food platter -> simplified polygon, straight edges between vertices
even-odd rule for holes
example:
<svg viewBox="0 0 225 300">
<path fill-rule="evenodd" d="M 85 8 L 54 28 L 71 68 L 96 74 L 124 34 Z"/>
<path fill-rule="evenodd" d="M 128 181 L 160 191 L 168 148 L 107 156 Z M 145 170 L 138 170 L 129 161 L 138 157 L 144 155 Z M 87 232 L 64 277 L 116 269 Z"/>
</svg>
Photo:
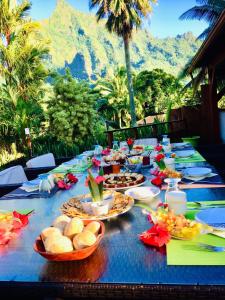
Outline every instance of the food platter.
<svg viewBox="0 0 225 300">
<path fill-rule="evenodd" d="M 86 213 L 83 209 L 80 201 L 85 197 L 88 197 L 88 195 L 82 195 L 72 198 L 61 206 L 61 212 L 66 215 L 70 217 L 78 217 L 84 220 L 104 220 L 114 218 L 127 212 L 133 207 L 134 203 L 134 199 L 131 197 L 118 192 L 115 192 L 114 197 L 114 202 L 112 206 L 112 207 L 107 214 L 98 216 L 94 215 L 90 215 Z"/>
<path fill-rule="evenodd" d="M 145 176 L 141 174 L 135 173 L 120 173 L 116 174 L 111 174 L 105 175 L 105 179 L 106 179 L 103 185 L 103 188 L 109 190 L 122 190 L 133 187 L 136 187 L 144 184 L 146 180 Z"/>
</svg>

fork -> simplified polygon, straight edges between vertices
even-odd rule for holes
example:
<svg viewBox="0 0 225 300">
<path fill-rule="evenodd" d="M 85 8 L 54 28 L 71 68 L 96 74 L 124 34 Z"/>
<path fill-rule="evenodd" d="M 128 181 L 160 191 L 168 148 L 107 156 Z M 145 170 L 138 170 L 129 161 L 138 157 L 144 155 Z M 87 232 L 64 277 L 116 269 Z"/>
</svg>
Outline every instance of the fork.
<svg viewBox="0 0 225 300">
<path fill-rule="evenodd" d="M 207 244 L 202 243 L 198 243 L 198 246 L 207 250 L 214 252 L 225 252 L 225 247 L 219 246 L 215 246 Z"/>
</svg>

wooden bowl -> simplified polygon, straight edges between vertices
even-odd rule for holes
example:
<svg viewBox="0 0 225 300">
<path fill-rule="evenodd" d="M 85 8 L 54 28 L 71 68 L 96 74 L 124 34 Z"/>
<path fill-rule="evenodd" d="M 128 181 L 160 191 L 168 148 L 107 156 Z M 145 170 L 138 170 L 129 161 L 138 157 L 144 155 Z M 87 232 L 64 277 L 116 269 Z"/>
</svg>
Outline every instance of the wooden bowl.
<svg viewBox="0 0 225 300">
<path fill-rule="evenodd" d="M 99 222 L 101 226 L 100 227 L 99 234 L 98 234 L 96 242 L 91 246 L 82 249 L 76 250 L 69 252 L 54 254 L 47 252 L 46 252 L 41 236 L 38 236 L 33 246 L 34 250 L 42 256 L 47 259 L 51 261 L 66 261 L 81 260 L 86 258 L 92 254 L 97 248 L 100 242 L 104 235 L 105 231 L 105 226 L 103 222 L 99 221 L 97 222 Z M 86 225 L 91 222 L 93 221 L 89 220 L 84 220 L 84 225 Z"/>
</svg>

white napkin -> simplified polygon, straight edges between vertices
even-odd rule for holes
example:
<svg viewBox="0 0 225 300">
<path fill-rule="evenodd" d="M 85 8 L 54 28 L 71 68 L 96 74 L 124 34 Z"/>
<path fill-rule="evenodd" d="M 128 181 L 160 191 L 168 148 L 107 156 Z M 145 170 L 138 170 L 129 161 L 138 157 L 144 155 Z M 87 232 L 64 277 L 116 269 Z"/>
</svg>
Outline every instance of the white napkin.
<svg viewBox="0 0 225 300">
<path fill-rule="evenodd" d="M 213 177 L 219 175 L 215 173 L 211 173 L 205 176 L 198 177 L 184 176 L 184 178 L 192 181 L 199 181 L 204 179 L 207 178 Z"/>
<path fill-rule="evenodd" d="M 213 230 L 212 234 L 218 236 L 222 238 L 225 238 L 225 229 L 224 231 L 220 230 L 215 230 L 217 229 Z"/>
</svg>

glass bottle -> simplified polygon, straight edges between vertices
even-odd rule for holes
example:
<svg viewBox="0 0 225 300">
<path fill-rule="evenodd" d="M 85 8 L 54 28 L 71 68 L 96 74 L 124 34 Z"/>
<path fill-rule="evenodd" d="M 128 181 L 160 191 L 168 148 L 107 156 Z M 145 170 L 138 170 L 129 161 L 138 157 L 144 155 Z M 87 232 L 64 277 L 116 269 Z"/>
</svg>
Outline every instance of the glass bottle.
<svg viewBox="0 0 225 300">
<path fill-rule="evenodd" d="M 165 201 L 168 205 L 169 210 L 172 210 L 176 215 L 181 214 L 185 214 L 187 210 L 187 200 L 186 193 L 183 191 L 179 189 L 178 182 L 182 179 L 178 178 L 168 178 L 164 180 L 168 185 L 167 188 L 165 195 Z"/>
<path fill-rule="evenodd" d="M 111 148 L 115 151 L 118 151 L 119 150 L 119 146 L 118 141 L 113 141 L 113 148 Z"/>
</svg>

